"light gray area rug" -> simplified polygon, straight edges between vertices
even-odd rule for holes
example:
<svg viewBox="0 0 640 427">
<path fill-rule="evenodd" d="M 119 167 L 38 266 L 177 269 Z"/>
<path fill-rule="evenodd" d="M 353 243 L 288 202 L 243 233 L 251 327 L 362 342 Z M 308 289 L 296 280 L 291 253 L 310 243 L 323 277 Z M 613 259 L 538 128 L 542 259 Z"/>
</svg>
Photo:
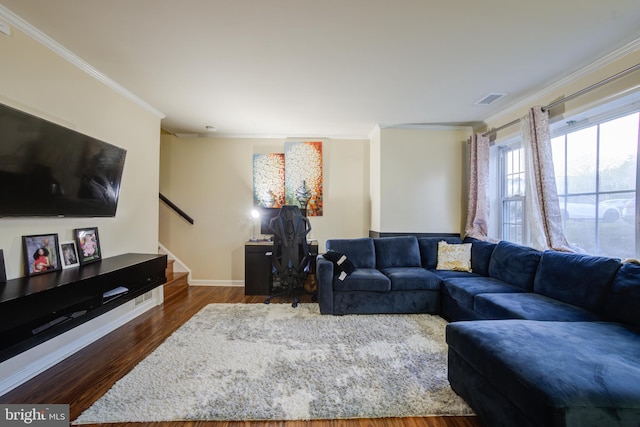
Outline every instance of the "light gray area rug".
<svg viewBox="0 0 640 427">
<path fill-rule="evenodd" d="M 297 420 L 398 417 L 441 415 L 469 415 L 472 410 L 451 389 L 447 379 L 446 345 L 444 335 L 446 322 L 435 315 L 389 315 L 321 316 L 317 304 L 301 304 L 295 309 L 289 304 L 211 304 L 203 309 L 180 328 L 76 420 L 73 424 L 116 422 L 141 422 L 187 420 Z"/>
</svg>

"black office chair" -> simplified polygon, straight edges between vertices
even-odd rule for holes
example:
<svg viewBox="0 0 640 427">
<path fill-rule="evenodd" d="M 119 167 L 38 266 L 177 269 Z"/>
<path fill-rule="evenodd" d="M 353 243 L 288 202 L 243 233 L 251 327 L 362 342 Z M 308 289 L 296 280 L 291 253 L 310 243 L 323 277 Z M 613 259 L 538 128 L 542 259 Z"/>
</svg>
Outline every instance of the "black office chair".
<svg viewBox="0 0 640 427">
<path fill-rule="evenodd" d="M 297 297 L 300 293 L 314 294 L 304 289 L 304 282 L 309 271 L 310 259 L 309 249 L 307 241 L 307 234 L 312 230 L 309 220 L 302 215 L 298 207 L 293 205 L 286 205 L 281 207 L 279 215 L 270 220 L 270 227 L 273 234 L 272 269 L 274 281 L 279 281 L 281 286 L 286 288 L 282 291 L 268 296 L 264 304 L 269 304 L 271 299 L 278 296 L 289 296 L 293 298 L 292 306 L 297 307 L 299 301 Z"/>
</svg>

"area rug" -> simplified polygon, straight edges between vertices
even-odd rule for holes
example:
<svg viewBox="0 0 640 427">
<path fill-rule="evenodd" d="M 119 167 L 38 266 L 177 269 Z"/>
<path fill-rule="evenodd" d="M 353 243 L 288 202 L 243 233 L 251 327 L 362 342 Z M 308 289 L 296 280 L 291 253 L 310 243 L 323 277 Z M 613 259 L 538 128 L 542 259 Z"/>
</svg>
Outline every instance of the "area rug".
<svg viewBox="0 0 640 427">
<path fill-rule="evenodd" d="M 437 415 L 467 415 L 473 412 L 451 389 L 447 379 L 446 345 L 444 335 L 446 322 L 435 315 L 377 315 L 321 316 L 317 304 L 301 304 L 295 309 L 289 304 L 211 304 L 195 315 L 81 415 L 73 424 L 120 422 L 140 422 L 194 420 L 294 420 L 405 417 Z"/>
</svg>

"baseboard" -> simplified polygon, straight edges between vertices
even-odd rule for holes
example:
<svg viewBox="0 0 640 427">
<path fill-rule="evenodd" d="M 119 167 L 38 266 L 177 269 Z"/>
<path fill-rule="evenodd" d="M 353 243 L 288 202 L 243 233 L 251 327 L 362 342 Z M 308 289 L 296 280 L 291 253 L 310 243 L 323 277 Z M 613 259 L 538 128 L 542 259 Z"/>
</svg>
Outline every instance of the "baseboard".
<svg viewBox="0 0 640 427">
<path fill-rule="evenodd" d="M 205 280 L 200 279 L 200 280 L 190 280 L 190 286 L 219 286 L 240 287 L 244 287 L 244 280 Z"/>
</svg>

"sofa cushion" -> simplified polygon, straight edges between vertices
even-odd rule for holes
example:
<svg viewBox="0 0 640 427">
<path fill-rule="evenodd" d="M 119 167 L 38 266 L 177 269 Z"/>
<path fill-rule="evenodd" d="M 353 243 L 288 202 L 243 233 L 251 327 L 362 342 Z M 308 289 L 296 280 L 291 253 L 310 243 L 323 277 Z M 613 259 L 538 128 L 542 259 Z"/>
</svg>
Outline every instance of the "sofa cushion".
<svg viewBox="0 0 640 427">
<path fill-rule="evenodd" d="M 640 335 L 621 324 L 605 322 L 541 322 L 521 320 L 452 322 L 446 328 L 446 339 L 450 350 L 465 360 L 469 366 L 518 408 L 533 425 L 546 426 L 637 426 L 640 410 L 640 368 L 637 356 L 640 352 Z"/>
<path fill-rule="evenodd" d="M 375 252 L 376 256 L 376 267 L 380 269 L 398 267 L 421 267 L 420 253 L 416 236 L 399 236 L 397 237 L 389 237 L 374 239 Z"/>
<path fill-rule="evenodd" d="M 390 279 L 377 269 L 371 268 L 359 268 L 355 270 L 343 280 L 339 280 L 336 276 L 333 281 L 333 287 L 334 291 L 365 291 L 388 292 L 391 288 L 391 283 Z"/>
<path fill-rule="evenodd" d="M 532 290 L 537 267 L 541 256 L 541 252 L 531 248 L 505 241 L 500 241 L 493 250 L 488 268 L 489 275 L 500 280 L 528 291 Z"/>
<path fill-rule="evenodd" d="M 568 322 L 581 321 L 590 321 L 603 320 L 597 313 L 538 294 L 525 292 L 516 294 L 487 293 L 476 296 L 474 302 L 474 310 L 483 317 L 489 319 L 520 319 L 550 321 L 564 321 Z"/>
<path fill-rule="evenodd" d="M 483 241 L 473 238 L 466 237 L 463 241 L 465 243 L 472 243 L 471 256 L 471 267 L 473 272 L 485 276 L 489 276 L 489 263 L 493 252 L 497 244 L 492 242 Z"/>
<path fill-rule="evenodd" d="M 435 269 L 437 264 L 438 241 L 444 241 L 453 244 L 458 243 L 462 243 L 462 239 L 459 237 L 450 236 L 448 237 L 424 237 L 418 238 L 418 243 L 421 257 L 422 267 L 429 269 Z"/>
<path fill-rule="evenodd" d="M 394 267 L 392 268 L 386 268 L 381 270 L 383 274 L 390 278 L 392 291 L 409 290 L 429 290 L 440 291 L 441 279 L 436 274 L 421 267 Z"/>
<path fill-rule="evenodd" d="M 432 269 L 431 271 L 438 275 L 442 279 L 454 278 L 459 277 L 465 278 L 478 277 L 485 277 L 473 272 L 467 272 L 448 270 L 438 270 Z"/>
<path fill-rule="evenodd" d="M 354 239 L 330 239 L 326 241 L 326 247 L 327 251 L 333 251 L 344 254 L 347 256 L 355 268 L 375 268 L 376 266 L 374 243 L 372 238 L 356 238 Z"/>
<path fill-rule="evenodd" d="M 479 294 L 490 293 L 510 293 L 525 292 L 521 288 L 513 286 L 494 278 L 478 276 L 479 277 L 462 277 L 446 279 L 443 284 L 445 292 L 462 306 L 469 309 L 474 309 L 474 297 Z"/>
<path fill-rule="evenodd" d="M 438 244 L 438 252 L 436 269 L 439 270 L 459 271 L 472 272 L 471 267 L 471 243 L 450 244 L 444 241 L 440 241 Z"/>
<path fill-rule="evenodd" d="M 616 321 L 627 323 L 636 327 L 640 327 L 640 265 L 634 263 L 624 262 L 617 272 L 612 285 L 609 291 L 605 307 L 605 315 L 609 318 Z"/>
<path fill-rule="evenodd" d="M 602 312 L 607 290 L 620 266 L 620 262 L 616 259 L 611 258 L 553 251 L 545 251 L 542 255 L 534 281 L 534 291 L 545 296 L 593 311 Z"/>
</svg>

